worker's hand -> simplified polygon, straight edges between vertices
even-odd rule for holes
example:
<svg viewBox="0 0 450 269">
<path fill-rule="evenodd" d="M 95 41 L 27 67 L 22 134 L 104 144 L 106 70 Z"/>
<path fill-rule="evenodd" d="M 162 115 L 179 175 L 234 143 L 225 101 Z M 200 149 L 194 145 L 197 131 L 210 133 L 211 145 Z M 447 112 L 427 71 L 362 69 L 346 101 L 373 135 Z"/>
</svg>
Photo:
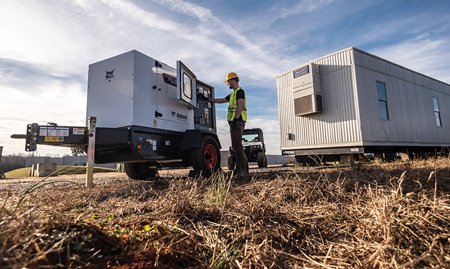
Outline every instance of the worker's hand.
<svg viewBox="0 0 450 269">
<path fill-rule="evenodd" d="M 236 130 L 237 128 L 238 119 L 236 118 L 235 117 L 231 123 L 231 128 L 232 130 Z"/>
</svg>

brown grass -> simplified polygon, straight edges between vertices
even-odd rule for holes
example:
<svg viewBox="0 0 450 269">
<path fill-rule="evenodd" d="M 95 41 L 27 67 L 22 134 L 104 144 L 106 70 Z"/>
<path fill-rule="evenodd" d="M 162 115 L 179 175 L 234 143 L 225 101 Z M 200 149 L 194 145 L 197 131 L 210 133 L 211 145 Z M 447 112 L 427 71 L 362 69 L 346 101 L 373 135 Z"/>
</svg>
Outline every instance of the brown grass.
<svg viewBox="0 0 450 269">
<path fill-rule="evenodd" d="M 214 180 L 183 178 L 164 179 L 148 182 L 112 180 L 110 184 L 98 185 L 91 189 L 72 187 L 47 186 L 26 196 L 21 205 L 17 204 L 25 190 L 0 192 L 0 268 L 105 268 L 206 268 L 210 266 L 216 268 L 450 268 L 450 159 L 444 158 L 422 161 L 386 163 L 377 163 L 346 168 L 328 168 L 308 170 L 294 170 L 290 172 L 257 174 L 247 180 L 233 181 L 228 194 L 227 175 L 216 175 Z"/>
</svg>

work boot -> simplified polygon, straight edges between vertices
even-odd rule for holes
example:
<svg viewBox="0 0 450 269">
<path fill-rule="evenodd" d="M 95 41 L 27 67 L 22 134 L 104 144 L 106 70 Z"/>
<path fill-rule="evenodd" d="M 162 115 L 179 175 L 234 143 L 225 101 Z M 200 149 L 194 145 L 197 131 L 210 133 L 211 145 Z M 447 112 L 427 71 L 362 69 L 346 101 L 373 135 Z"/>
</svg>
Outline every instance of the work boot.
<svg viewBox="0 0 450 269">
<path fill-rule="evenodd" d="M 233 179 L 238 180 L 246 181 L 251 179 L 251 175 L 248 172 L 244 171 L 237 171 L 235 170 L 233 175 Z"/>
</svg>

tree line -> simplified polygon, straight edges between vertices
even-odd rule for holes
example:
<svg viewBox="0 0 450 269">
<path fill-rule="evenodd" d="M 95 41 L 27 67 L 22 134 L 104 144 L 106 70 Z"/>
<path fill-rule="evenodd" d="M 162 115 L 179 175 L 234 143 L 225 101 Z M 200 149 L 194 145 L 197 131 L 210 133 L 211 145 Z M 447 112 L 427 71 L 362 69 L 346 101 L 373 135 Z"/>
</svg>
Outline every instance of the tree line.
<svg viewBox="0 0 450 269">
<path fill-rule="evenodd" d="M 26 157 L 28 157 L 28 155 L 19 153 L 20 154 L 16 154 L 1 156 L 0 163 L 0 170 L 4 171 L 5 172 L 11 171 L 20 168 L 24 168 L 26 164 Z"/>
</svg>

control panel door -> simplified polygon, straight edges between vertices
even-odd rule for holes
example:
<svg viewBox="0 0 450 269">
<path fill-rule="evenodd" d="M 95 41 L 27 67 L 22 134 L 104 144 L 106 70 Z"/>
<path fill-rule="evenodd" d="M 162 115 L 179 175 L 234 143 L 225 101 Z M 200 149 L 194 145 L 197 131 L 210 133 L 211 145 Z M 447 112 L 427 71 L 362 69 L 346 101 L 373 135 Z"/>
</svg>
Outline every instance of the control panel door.
<svg viewBox="0 0 450 269">
<path fill-rule="evenodd" d="M 190 108 L 196 108 L 197 104 L 197 97 L 196 93 L 197 83 L 196 77 L 181 61 L 177 61 L 177 99 L 184 103 Z"/>
</svg>

